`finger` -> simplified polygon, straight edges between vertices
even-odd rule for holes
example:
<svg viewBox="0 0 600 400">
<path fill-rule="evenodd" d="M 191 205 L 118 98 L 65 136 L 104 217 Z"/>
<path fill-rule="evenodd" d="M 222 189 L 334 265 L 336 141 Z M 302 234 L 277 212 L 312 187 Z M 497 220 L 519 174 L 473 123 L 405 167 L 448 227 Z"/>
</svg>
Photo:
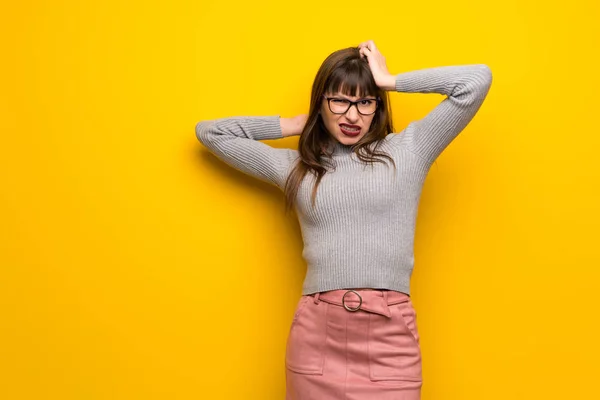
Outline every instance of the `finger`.
<svg viewBox="0 0 600 400">
<path fill-rule="evenodd" d="M 373 40 L 369 40 L 368 42 L 369 46 L 368 46 L 370 50 L 375 51 L 377 48 Z"/>
<path fill-rule="evenodd" d="M 364 57 L 367 61 L 367 63 L 370 59 L 372 54 L 369 49 L 365 47 L 361 50 Z"/>
</svg>

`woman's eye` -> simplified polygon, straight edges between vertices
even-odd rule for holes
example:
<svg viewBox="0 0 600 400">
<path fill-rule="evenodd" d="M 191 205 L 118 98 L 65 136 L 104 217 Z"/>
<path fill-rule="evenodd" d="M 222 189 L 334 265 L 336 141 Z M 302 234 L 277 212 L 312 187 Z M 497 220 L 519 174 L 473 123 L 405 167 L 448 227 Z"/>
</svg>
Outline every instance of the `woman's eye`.
<svg viewBox="0 0 600 400">
<path fill-rule="evenodd" d="M 370 105 L 372 101 L 373 100 L 365 100 L 361 101 L 364 105 Z"/>
<path fill-rule="evenodd" d="M 336 103 L 344 104 L 347 103 L 347 100 L 339 99 L 333 99 L 333 102 Z"/>
</svg>

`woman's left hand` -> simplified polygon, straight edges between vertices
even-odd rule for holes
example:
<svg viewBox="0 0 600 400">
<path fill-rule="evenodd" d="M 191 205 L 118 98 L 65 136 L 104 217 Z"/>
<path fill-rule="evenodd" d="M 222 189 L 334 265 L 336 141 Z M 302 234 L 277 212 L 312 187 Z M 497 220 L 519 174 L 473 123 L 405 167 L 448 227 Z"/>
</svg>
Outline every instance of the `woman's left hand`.
<svg viewBox="0 0 600 400">
<path fill-rule="evenodd" d="M 371 71 L 377 86 L 385 90 L 395 90 L 395 77 L 388 71 L 385 58 L 379 51 L 372 40 L 369 41 L 363 42 L 358 46 L 361 56 L 366 57 Z"/>
</svg>

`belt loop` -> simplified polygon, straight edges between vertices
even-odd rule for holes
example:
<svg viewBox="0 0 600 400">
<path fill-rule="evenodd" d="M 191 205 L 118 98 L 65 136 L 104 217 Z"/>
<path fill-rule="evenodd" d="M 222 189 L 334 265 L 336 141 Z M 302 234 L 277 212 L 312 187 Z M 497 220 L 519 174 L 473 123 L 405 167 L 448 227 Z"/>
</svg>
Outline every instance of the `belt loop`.
<svg viewBox="0 0 600 400">
<path fill-rule="evenodd" d="M 384 301 L 386 305 L 389 304 L 388 301 L 388 292 L 387 290 L 383 290 L 383 295 Z"/>
<path fill-rule="evenodd" d="M 320 300 L 319 299 L 320 292 L 317 292 L 314 297 L 314 302 L 315 304 L 319 304 Z"/>
</svg>

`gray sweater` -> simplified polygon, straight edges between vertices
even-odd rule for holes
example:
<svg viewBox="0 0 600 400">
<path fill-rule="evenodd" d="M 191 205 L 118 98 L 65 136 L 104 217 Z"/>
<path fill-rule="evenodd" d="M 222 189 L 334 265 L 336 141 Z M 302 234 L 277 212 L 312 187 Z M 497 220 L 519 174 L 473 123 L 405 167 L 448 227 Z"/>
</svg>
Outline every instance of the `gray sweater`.
<svg viewBox="0 0 600 400">
<path fill-rule="evenodd" d="M 414 238 L 418 206 L 423 184 L 432 163 L 473 118 L 483 102 L 491 86 L 492 76 L 490 68 L 484 64 L 436 67 L 397 74 L 395 88 L 399 92 L 439 93 L 448 96 L 423 118 L 410 123 L 400 133 L 388 133 L 377 151 L 385 151 L 393 158 L 397 166 L 397 173 L 388 161 L 365 166 L 347 146 L 335 141 L 333 158 L 336 168 L 325 174 L 318 187 L 315 208 L 311 206 L 311 192 L 315 179 L 312 174 L 307 174 L 299 189 L 295 204 L 304 243 L 302 255 L 308 266 L 302 289 L 302 295 L 328 290 L 358 288 L 390 289 L 410 294 L 410 280 L 414 264 Z M 198 140 L 221 160 L 242 172 L 283 189 L 288 174 L 298 156 L 298 150 L 274 148 L 258 140 L 283 138 L 278 115 L 268 116 L 238 116 L 198 122 L 195 129 Z"/>
</svg>

